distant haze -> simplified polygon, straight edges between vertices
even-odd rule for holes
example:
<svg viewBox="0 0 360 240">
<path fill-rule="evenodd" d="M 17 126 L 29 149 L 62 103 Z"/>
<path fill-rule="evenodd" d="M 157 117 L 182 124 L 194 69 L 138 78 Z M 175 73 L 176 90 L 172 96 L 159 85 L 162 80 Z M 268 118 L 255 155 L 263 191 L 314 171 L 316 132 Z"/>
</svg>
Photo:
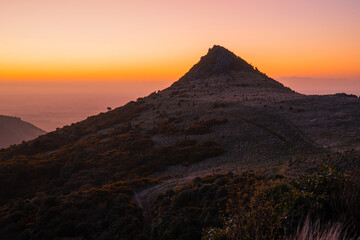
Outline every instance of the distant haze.
<svg viewBox="0 0 360 240">
<path fill-rule="evenodd" d="M 275 79 L 282 83 L 286 86 L 300 93 L 307 94 L 327 94 L 342 93 L 353 94 L 359 96 L 360 94 L 360 77 L 356 79 L 334 78 L 322 78 L 300 77 L 282 77 Z"/>
<path fill-rule="evenodd" d="M 51 131 L 59 127 L 83 120 L 89 116 L 107 111 L 107 107 L 115 108 L 123 105 L 130 101 L 147 95 L 154 91 L 161 90 L 171 85 L 174 80 L 170 81 L 138 82 L 0 82 L 0 114 L 19 117 L 47 131 Z M 342 92 L 353 94 L 360 95 L 360 86 L 359 82 L 348 80 L 343 82 L 339 88 L 339 80 L 333 79 L 327 80 L 327 85 L 321 84 L 326 80 L 322 79 L 317 79 L 293 77 L 277 78 L 280 82 L 298 92 L 306 94 L 328 94 Z"/>
<path fill-rule="evenodd" d="M 147 95 L 154 91 L 166 88 L 172 82 L 167 82 L 0 82 L 0 114 L 19 117 L 23 120 L 29 122 L 46 131 L 51 131 L 59 127 L 83 120 L 89 116 L 94 115 L 107 111 L 107 107 L 115 108 L 123 105 L 130 101 Z"/>
</svg>

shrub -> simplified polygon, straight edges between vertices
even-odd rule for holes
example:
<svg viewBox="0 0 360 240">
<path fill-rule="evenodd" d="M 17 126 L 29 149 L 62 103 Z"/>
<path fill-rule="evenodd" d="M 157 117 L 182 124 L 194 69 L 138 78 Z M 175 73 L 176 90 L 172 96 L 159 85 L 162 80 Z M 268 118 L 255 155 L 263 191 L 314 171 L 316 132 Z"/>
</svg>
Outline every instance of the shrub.
<svg viewBox="0 0 360 240">
<path fill-rule="evenodd" d="M 227 122 L 227 119 L 206 119 L 208 120 L 203 120 L 199 122 L 195 123 L 194 123 L 187 128 L 185 129 L 185 133 L 191 135 L 197 135 L 209 133 L 211 131 L 211 127 L 217 125 L 223 124 Z"/>
<path fill-rule="evenodd" d="M 207 126 L 200 123 L 195 123 L 185 129 L 185 133 L 189 135 L 198 135 L 205 134 L 210 132 L 210 128 Z"/>
<path fill-rule="evenodd" d="M 360 186 L 357 175 L 337 171 L 324 164 L 321 172 L 295 179 L 270 179 L 250 172 L 234 178 L 230 196 L 227 202 L 227 217 L 223 223 L 223 228 L 219 229 L 214 228 L 206 229 L 203 234 L 204 239 L 214 239 L 219 236 L 229 239 L 282 239 L 291 236 L 296 236 L 292 239 L 345 239 L 359 237 L 359 222 Z M 342 226 L 339 221 L 346 224 Z"/>
</svg>

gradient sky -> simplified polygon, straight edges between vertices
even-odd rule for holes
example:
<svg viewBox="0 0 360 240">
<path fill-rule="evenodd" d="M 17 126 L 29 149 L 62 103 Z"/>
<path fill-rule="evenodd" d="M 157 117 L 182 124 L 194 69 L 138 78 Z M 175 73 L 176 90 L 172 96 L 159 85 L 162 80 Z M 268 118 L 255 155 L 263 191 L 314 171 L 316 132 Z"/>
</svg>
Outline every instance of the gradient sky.
<svg viewBox="0 0 360 240">
<path fill-rule="evenodd" d="M 157 0 L 150 1 L 96 0 L 0 0 L 0 81 L 33 80 L 162 80 L 175 80 L 183 75 L 214 44 L 223 45 L 273 78 L 297 76 L 321 79 L 360 79 L 360 0 L 354 0 L 207 0 L 183 0 L 179 1 Z"/>
</svg>

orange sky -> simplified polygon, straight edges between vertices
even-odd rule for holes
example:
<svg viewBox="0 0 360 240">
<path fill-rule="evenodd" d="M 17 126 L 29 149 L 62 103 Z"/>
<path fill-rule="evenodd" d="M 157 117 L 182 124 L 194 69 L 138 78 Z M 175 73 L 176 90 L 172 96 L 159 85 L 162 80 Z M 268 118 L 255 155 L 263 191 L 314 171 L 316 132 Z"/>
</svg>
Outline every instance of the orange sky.
<svg viewBox="0 0 360 240">
<path fill-rule="evenodd" d="M 0 0 L 0 81 L 17 80 L 156 80 L 175 80 L 183 75 L 214 44 L 223 45 L 273 78 L 296 76 L 316 78 L 360 79 L 360 0 L 293 0 L 222 0 L 174 1 L 156 0 L 152 1 L 94 0 Z"/>
</svg>

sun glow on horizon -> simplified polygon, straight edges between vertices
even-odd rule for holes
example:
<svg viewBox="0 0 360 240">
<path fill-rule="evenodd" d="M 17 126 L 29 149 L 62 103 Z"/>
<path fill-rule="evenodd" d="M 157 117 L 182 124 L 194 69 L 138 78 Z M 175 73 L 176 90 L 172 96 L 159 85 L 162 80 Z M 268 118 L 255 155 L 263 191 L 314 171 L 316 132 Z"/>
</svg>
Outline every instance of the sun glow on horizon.
<svg viewBox="0 0 360 240">
<path fill-rule="evenodd" d="M 68 80 L 75 81 L 160 80 L 176 80 L 189 70 L 212 45 L 217 44 L 224 46 L 271 77 L 296 76 L 327 78 L 333 77 L 360 78 L 360 14 L 360 2 L 351 0 L 339 1 L 288 1 L 282 0 L 253 2 L 248 0 L 240 1 L 231 0 L 223 1 L 170 1 L 159 0 L 148 2 L 138 0 L 129 2 L 109 0 L 74 1 L 16 0 L 1 0 L 0 5 L 0 81 L 20 81 L 29 80 L 51 81 Z"/>
</svg>

